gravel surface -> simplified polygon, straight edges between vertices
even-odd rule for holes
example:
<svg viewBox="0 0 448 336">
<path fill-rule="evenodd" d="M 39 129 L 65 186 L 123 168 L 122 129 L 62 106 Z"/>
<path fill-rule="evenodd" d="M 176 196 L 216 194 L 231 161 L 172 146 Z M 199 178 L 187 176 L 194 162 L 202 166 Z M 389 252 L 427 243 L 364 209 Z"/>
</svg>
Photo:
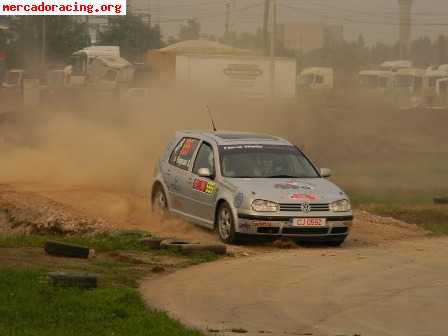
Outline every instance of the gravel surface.
<svg viewBox="0 0 448 336">
<path fill-rule="evenodd" d="M 182 239 L 189 239 L 204 242 L 218 242 L 216 236 L 212 231 L 206 230 L 177 218 L 165 220 L 152 216 L 149 210 L 147 199 L 142 196 L 117 192 L 79 189 L 75 190 L 63 190 L 34 185 L 30 186 L 18 185 L 2 185 L 0 189 L 0 230 L 32 232 L 47 232 L 78 233 L 122 229 L 140 229 L 147 230 L 158 236 L 175 237 Z M 391 218 L 374 215 L 365 211 L 355 210 L 354 215 L 355 219 L 349 236 L 344 246 L 348 248 L 362 246 L 373 246 L 425 236 L 426 232 L 417 226 Z M 273 244 L 253 244 L 241 247 L 231 247 L 231 251 L 251 254 L 287 248 L 297 247 L 290 242 L 277 242 Z"/>
<path fill-rule="evenodd" d="M 7 186 L 0 186 L 0 232 L 23 233 L 62 233 L 67 234 L 86 233 L 98 231 L 102 231 L 107 227 L 106 222 L 102 219 L 86 215 L 69 206 L 60 203 L 41 195 L 30 192 L 18 192 Z"/>
</svg>

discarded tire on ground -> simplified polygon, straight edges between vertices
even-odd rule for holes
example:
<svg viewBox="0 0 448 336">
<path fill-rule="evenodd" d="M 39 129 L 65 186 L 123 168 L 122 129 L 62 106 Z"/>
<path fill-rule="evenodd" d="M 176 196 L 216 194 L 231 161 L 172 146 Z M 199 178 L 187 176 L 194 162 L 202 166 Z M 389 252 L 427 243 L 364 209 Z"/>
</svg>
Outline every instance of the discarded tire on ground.
<svg viewBox="0 0 448 336">
<path fill-rule="evenodd" d="M 76 287 L 86 289 L 97 288 L 97 276 L 90 274 L 73 274 L 62 272 L 53 272 L 48 274 L 49 281 L 52 285 L 56 286 L 67 287 Z"/>
<path fill-rule="evenodd" d="M 437 204 L 448 204 L 448 197 L 438 197 L 434 198 L 434 203 Z"/>
<path fill-rule="evenodd" d="M 188 254 L 198 252 L 212 252 L 218 254 L 226 254 L 227 250 L 226 246 L 222 244 L 201 244 L 196 242 L 192 242 L 187 240 L 182 240 L 168 239 L 164 240 L 160 243 L 161 248 L 170 249 L 183 253 Z"/>
<path fill-rule="evenodd" d="M 227 249 L 226 245 L 220 244 L 185 244 L 187 245 L 182 245 L 180 248 L 182 253 L 189 254 L 187 253 L 204 252 L 212 252 L 219 255 L 223 255 L 227 253 Z"/>
<path fill-rule="evenodd" d="M 143 238 L 141 241 L 142 244 L 150 248 L 151 249 L 161 249 L 161 245 L 162 241 L 166 240 L 169 238 L 151 237 L 146 237 L 148 238 Z"/>
<path fill-rule="evenodd" d="M 77 258 L 87 258 L 94 255 L 94 251 L 87 247 L 71 244 L 55 241 L 46 241 L 44 248 L 46 253 L 53 256 L 59 256 Z"/>
<path fill-rule="evenodd" d="M 166 239 L 167 240 L 163 240 L 160 244 L 160 247 L 164 249 L 168 249 L 180 252 L 182 251 L 182 247 L 186 246 L 187 245 L 197 245 L 199 244 L 188 240 Z"/>
</svg>

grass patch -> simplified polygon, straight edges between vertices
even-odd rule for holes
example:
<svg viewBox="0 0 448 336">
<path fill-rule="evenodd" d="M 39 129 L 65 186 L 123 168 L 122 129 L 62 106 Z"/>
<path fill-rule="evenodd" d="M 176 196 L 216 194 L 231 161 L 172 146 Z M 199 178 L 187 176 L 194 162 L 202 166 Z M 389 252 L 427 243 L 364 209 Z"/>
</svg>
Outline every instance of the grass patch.
<svg viewBox="0 0 448 336">
<path fill-rule="evenodd" d="M 392 204 L 369 204 L 371 205 L 361 206 L 368 211 L 383 216 L 387 216 L 401 220 L 408 223 L 416 224 L 436 235 L 448 235 L 448 206 L 424 205 L 413 206 Z"/>
<path fill-rule="evenodd" d="M 80 235 L 40 235 L 36 234 L 28 235 L 10 235 L 0 236 L 0 247 L 43 247 L 45 242 L 48 240 L 56 240 L 64 242 L 88 246 L 98 251 L 112 251 L 117 250 L 140 251 L 147 251 L 150 249 L 140 243 L 140 239 L 144 237 L 145 233 L 133 233 L 113 234 L 104 233 L 102 234 Z"/>
<path fill-rule="evenodd" d="M 0 335 L 17 336 L 94 336 L 159 335 L 188 336 L 203 335 L 198 331 L 186 328 L 163 313 L 147 310 L 137 290 L 139 280 L 154 273 L 170 271 L 200 263 L 216 260 L 218 256 L 213 253 L 197 253 L 190 255 L 185 255 L 169 250 L 152 250 L 140 243 L 144 233 L 135 233 L 67 236 L 53 235 L 0 235 L 0 298 Z M 98 289 L 88 291 L 74 288 L 60 288 L 49 285 L 46 276 L 49 271 L 80 272 L 87 272 L 98 276 Z M 47 240 L 56 240 L 88 246 L 96 249 L 98 253 L 94 259 L 85 259 L 54 257 L 45 254 L 43 247 Z"/>
<path fill-rule="evenodd" d="M 131 233 L 121 234 L 111 234 L 81 235 L 70 236 L 52 235 L 0 235 L 0 248 L 4 249 L 0 256 L 0 262 L 12 266 L 18 265 L 23 267 L 39 265 L 53 271 L 61 271 L 89 272 L 99 275 L 100 286 L 125 287 L 137 287 L 139 280 L 151 273 L 153 268 L 160 267 L 166 270 L 171 270 L 216 260 L 220 257 L 212 252 L 199 252 L 187 255 L 171 250 L 152 250 L 139 242 L 144 234 Z M 46 240 L 55 240 L 87 246 L 97 251 L 97 257 L 93 259 L 86 259 L 47 257 L 43 249 Z"/>
<path fill-rule="evenodd" d="M 142 300 L 135 289 L 129 288 L 102 288 L 91 291 L 67 288 L 56 288 L 48 285 L 45 279 L 46 270 L 38 269 L 21 269 L 0 267 L 0 330 L 2 335 L 17 336 L 101 336 L 149 335 L 186 336 L 200 336 L 200 332 L 183 327 L 179 322 L 170 319 L 163 313 L 146 310 Z"/>
<path fill-rule="evenodd" d="M 46 241 L 53 240 L 87 246 L 94 249 L 99 252 L 122 251 L 131 251 L 150 252 L 155 255 L 172 256 L 183 256 L 179 253 L 171 250 L 153 250 L 139 241 L 146 235 L 143 233 L 111 233 L 104 233 L 102 234 L 80 235 L 40 235 L 36 234 L 28 235 L 0 235 L 0 247 L 10 248 L 31 247 L 43 247 Z M 214 253 L 199 251 L 188 256 L 193 264 L 214 261 L 219 257 Z"/>
<path fill-rule="evenodd" d="M 390 217 L 412 224 L 416 224 L 435 235 L 448 235 L 448 205 L 436 204 L 433 203 L 434 198 L 440 195 L 446 195 L 448 192 L 442 192 L 435 194 L 432 192 L 417 192 L 403 191 L 377 192 L 373 191 L 369 193 L 352 190 L 348 192 L 352 203 L 355 208 L 362 209 L 381 216 Z"/>
</svg>

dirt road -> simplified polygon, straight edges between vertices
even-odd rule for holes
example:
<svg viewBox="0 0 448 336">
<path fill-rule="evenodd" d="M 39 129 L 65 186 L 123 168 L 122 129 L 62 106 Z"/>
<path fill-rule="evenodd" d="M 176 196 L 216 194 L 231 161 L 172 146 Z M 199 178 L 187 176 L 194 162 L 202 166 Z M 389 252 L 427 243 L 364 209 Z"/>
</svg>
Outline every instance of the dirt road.
<svg viewBox="0 0 448 336">
<path fill-rule="evenodd" d="M 448 238 L 420 238 L 416 240 L 403 241 L 379 247 L 330 249 L 312 248 L 265 254 L 240 259 L 220 261 L 180 271 L 142 284 L 141 289 L 147 303 L 152 307 L 163 310 L 187 324 L 206 330 L 230 334 L 247 331 L 245 335 L 307 335 L 318 336 L 355 335 L 382 336 L 445 335 L 448 331 L 446 323 L 446 312 L 448 308 Z"/>
</svg>

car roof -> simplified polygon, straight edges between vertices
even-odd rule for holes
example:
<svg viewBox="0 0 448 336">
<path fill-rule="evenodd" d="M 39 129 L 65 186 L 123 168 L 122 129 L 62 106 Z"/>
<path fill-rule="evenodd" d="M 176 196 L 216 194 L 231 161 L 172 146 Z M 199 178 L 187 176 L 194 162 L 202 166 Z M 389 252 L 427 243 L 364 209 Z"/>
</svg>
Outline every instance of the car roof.
<svg viewBox="0 0 448 336">
<path fill-rule="evenodd" d="M 246 132 L 224 131 L 218 131 L 214 132 L 212 131 L 190 130 L 186 130 L 179 133 L 183 136 L 188 136 L 195 137 L 207 138 L 214 141 L 219 145 L 242 144 L 247 143 L 283 145 L 292 145 L 288 141 L 279 137 L 274 136 L 260 133 Z"/>
</svg>

